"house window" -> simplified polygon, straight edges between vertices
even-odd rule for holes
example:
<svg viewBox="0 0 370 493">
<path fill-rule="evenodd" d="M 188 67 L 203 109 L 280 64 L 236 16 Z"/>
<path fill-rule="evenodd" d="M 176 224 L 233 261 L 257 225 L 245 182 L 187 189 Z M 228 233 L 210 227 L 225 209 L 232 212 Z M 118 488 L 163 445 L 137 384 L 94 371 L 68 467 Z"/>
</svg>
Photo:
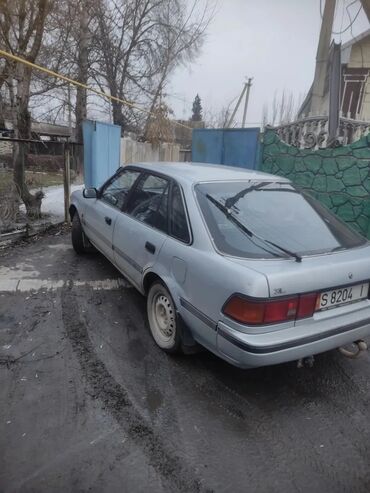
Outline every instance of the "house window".
<svg viewBox="0 0 370 493">
<path fill-rule="evenodd" d="M 369 73 L 369 69 L 359 68 L 350 68 L 344 67 L 342 74 L 342 85 L 341 108 L 343 117 L 356 119 L 361 112 L 365 87 Z"/>
</svg>

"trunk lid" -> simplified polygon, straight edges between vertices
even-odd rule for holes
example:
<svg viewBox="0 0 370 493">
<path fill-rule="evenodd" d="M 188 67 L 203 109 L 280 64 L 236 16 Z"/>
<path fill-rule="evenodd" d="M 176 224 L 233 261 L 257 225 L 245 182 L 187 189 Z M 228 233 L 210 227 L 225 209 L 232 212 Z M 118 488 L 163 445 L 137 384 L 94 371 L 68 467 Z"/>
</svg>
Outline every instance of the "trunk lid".
<svg viewBox="0 0 370 493">
<path fill-rule="evenodd" d="M 329 289 L 342 286 L 355 284 L 370 280 L 370 246 L 366 246 L 323 255 L 302 257 L 302 263 L 290 259 L 274 260 L 255 260 L 234 258 L 229 260 L 250 268 L 266 276 L 269 288 L 270 297 L 275 297 Z"/>
</svg>

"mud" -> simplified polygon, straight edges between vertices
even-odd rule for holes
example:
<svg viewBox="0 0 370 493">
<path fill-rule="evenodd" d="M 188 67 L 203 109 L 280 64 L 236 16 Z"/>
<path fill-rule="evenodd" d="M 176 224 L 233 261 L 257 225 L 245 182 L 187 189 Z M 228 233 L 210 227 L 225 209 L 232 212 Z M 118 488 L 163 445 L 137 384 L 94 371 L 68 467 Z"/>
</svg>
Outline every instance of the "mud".
<svg viewBox="0 0 370 493">
<path fill-rule="evenodd" d="M 154 345 L 147 327 L 144 298 L 125 283 L 111 283 L 109 289 L 98 289 L 100 280 L 118 280 L 122 277 L 99 253 L 78 258 L 70 247 L 68 232 L 62 231 L 56 235 L 46 235 L 21 247 L 3 251 L 0 260 L 0 278 L 4 289 L 0 293 L 0 492 L 106 491 L 257 492 L 280 491 L 367 492 L 370 488 L 370 361 L 368 353 L 353 362 L 334 351 L 317 357 L 315 367 L 297 370 L 294 363 L 244 372 L 232 367 L 206 351 L 190 356 L 172 357 L 164 354 Z M 34 283 L 35 290 L 5 290 L 16 282 L 25 279 L 49 280 L 48 284 Z"/>
</svg>

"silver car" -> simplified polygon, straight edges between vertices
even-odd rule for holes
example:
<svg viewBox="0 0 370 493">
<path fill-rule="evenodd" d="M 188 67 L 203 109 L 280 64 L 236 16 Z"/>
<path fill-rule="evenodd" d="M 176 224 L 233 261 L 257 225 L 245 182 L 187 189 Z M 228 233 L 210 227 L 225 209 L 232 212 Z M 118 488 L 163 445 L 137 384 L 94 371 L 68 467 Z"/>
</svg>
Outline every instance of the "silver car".
<svg viewBox="0 0 370 493">
<path fill-rule="evenodd" d="M 256 367 L 300 359 L 356 341 L 370 334 L 370 303 L 369 299 L 370 247 L 366 239 L 348 227 L 318 202 L 298 189 L 287 179 L 258 172 L 215 165 L 183 163 L 148 163 L 122 167 L 98 190 L 93 188 L 73 192 L 70 210 L 72 221 L 72 243 L 77 253 L 84 253 L 93 246 L 106 256 L 141 293 L 147 296 L 147 313 L 151 333 L 158 346 L 168 353 L 191 352 L 200 344 L 229 362 L 243 368 Z"/>
</svg>

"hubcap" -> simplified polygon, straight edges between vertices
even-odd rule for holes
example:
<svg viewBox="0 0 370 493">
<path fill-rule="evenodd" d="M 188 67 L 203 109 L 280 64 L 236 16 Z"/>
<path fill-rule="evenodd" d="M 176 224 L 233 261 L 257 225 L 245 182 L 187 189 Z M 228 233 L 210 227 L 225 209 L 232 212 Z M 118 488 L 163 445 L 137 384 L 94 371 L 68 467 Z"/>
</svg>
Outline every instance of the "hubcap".
<svg viewBox="0 0 370 493">
<path fill-rule="evenodd" d="M 154 312 L 155 320 L 160 331 L 166 338 L 172 337 L 174 333 L 175 323 L 174 315 L 173 310 L 171 303 L 167 297 L 161 294 L 156 298 L 154 305 Z"/>
</svg>

